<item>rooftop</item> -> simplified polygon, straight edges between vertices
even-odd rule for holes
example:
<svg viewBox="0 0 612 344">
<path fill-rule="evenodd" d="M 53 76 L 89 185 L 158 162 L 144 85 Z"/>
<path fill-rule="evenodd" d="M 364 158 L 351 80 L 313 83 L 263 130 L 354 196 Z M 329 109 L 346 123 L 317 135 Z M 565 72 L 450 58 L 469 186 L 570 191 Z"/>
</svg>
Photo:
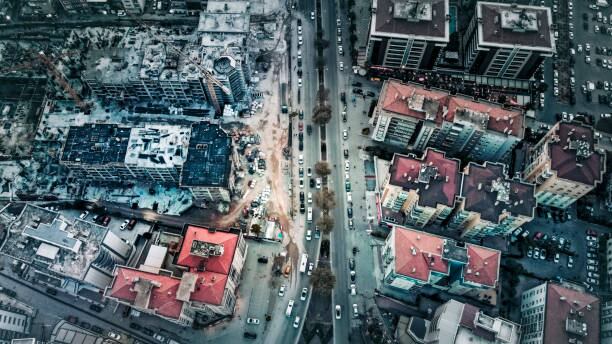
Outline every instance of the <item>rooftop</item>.
<svg viewBox="0 0 612 344">
<path fill-rule="evenodd" d="M 104 274 L 108 274 L 108 282 L 115 264 L 123 264 L 129 256 L 130 247 L 107 229 L 93 223 L 79 220 L 70 223 L 58 213 L 29 204 L 26 204 L 18 218 L 14 221 L 8 238 L 2 249 L 2 253 L 31 264 L 36 263 L 38 269 L 42 270 L 47 269 L 51 273 L 70 277 L 103 288 Z"/>
<path fill-rule="evenodd" d="M 250 17 L 248 13 L 211 13 L 201 12 L 197 31 L 203 33 L 215 33 L 238 34 L 249 34 Z"/>
<path fill-rule="evenodd" d="M 466 168 L 464 174 L 461 195 L 465 200 L 463 208 L 467 211 L 475 212 L 480 214 L 481 219 L 497 224 L 503 219 L 505 213 L 509 213 L 513 216 L 521 216 L 532 217 L 536 205 L 535 196 L 535 185 L 522 182 L 517 179 L 509 179 L 504 171 L 505 165 L 487 162 L 483 166 L 470 162 Z"/>
<path fill-rule="evenodd" d="M 580 291 L 549 282 L 547 287 L 546 302 L 546 310 L 544 322 L 544 342 L 550 342 L 569 343 L 573 340 L 579 341 L 584 344 L 594 344 L 599 343 L 600 331 L 600 301 L 596 296 Z"/>
<path fill-rule="evenodd" d="M 395 272 L 427 283 L 433 271 L 448 276 L 450 262 L 463 266 L 463 281 L 479 287 L 487 287 L 494 288 L 497 284 L 501 254 L 499 251 L 476 245 L 459 243 L 454 240 L 396 225 L 392 228 L 395 234 Z"/>
<path fill-rule="evenodd" d="M 167 167 L 182 166 L 187 154 L 187 150 L 191 128 L 182 126 L 148 124 L 143 128 L 133 128 L 130 134 L 125 163 L 129 165 L 137 165 L 141 167 Z"/>
<path fill-rule="evenodd" d="M 206 12 L 211 13 L 247 13 L 250 6 L 249 2 L 245 1 L 209 0 L 206 6 Z"/>
<path fill-rule="evenodd" d="M 448 0 L 430 0 L 426 1 L 406 0 L 373 0 L 372 8 L 374 12 L 372 16 L 370 28 L 370 34 L 377 36 L 413 38 L 431 41 L 444 42 L 448 42 L 450 34 L 449 19 L 449 4 Z"/>
<path fill-rule="evenodd" d="M 411 117 L 420 121 L 424 120 L 434 122 L 439 126 L 445 121 L 470 124 L 482 130 L 489 130 L 503 134 L 522 138 L 524 131 L 524 115 L 521 110 L 505 108 L 500 104 L 489 102 L 482 100 L 474 101 L 473 99 L 458 95 L 452 95 L 446 91 L 431 89 L 425 89 L 423 85 L 411 83 L 403 83 L 392 79 L 384 82 L 379 100 L 378 108 L 391 114 Z"/>
<path fill-rule="evenodd" d="M 467 303 L 463 305 L 463 310 L 461 316 L 460 323 L 454 343 L 466 343 L 468 342 L 476 344 L 503 343 L 512 344 L 518 344 L 521 336 L 520 325 L 500 317 L 492 317 L 485 314 L 478 308 Z M 448 302 L 456 302 L 458 301 L 452 300 Z"/>
<path fill-rule="evenodd" d="M 549 150 L 551 161 L 551 169 L 556 171 L 558 177 L 564 179 L 573 181 L 588 185 L 594 185 L 602 180 L 604 167 L 605 155 L 595 150 L 595 144 L 594 133 L 592 127 L 577 123 L 561 122 L 553 128 L 555 132 L 549 145 Z"/>
<path fill-rule="evenodd" d="M 231 139 L 227 133 L 221 129 L 219 125 L 204 122 L 192 125 L 188 151 L 186 160 L 183 166 L 181 178 L 181 186 L 189 187 L 204 186 L 216 186 L 223 187 L 228 184 L 231 170 Z"/>
<path fill-rule="evenodd" d="M 115 124 L 86 124 L 82 126 L 71 126 L 69 130 L 63 150 L 61 160 L 68 162 L 73 162 L 100 165 L 123 162 L 125 158 L 131 129 L 122 127 Z"/>
<path fill-rule="evenodd" d="M 459 170 L 460 160 L 446 158 L 444 153 L 433 149 L 427 149 L 421 159 L 417 159 L 413 157 L 395 154 L 390 169 L 390 184 L 400 186 L 406 190 L 416 190 L 419 195 L 418 204 L 422 206 L 435 207 L 439 204 L 451 207 L 454 205 L 455 197 L 459 195 L 460 177 Z"/>
<path fill-rule="evenodd" d="M 234 257 L 234 253 L 238 242 L 238 235 L 231 233 L 212 230 L 194 226 L 188 226 L 183 239 L 182 246 L 177 259 L 177 265 L 189 267 L 193 271 L 208 271 L 228 275 Z"/>
<path fill-rule="evenodd" d="M 480 40 L 479 44 L 500 47 L 512 48 L 518 46 L 526 47 L 532 50 L 537 50 L 545 52 L 555 52 L 555 43 L 551 29 L 552 23 L 552 17 L 550 7 L 529 6 L 513 4 L 508 4 L 488 2 L 478 2 L 476 8 L 476 13 L 478 20 L 478 35 Z"/>
</svg>

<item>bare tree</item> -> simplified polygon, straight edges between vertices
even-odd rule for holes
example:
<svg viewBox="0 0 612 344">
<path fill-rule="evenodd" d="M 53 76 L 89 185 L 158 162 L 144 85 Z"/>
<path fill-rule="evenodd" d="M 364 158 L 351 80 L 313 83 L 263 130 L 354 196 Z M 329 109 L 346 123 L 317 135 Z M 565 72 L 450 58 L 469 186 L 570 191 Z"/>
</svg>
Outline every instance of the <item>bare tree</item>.
<svg viewBox="0 0 612 344">
<path fill-rule="evenodd" d="M 331 174 L 331 169 L 329 163 L 328 163 L 325 161 L 320 161 L 315 164 L 315 170 L 316 174 L 322 177 Z"/>
<path fill-rule="evenodd" d="M 320 266 L 313 270 L 312 275 L 310 279 L 311 284 L 314 290 L 320 293 L 328 295 L 332 291 L 335 286 L 336 278 L 330 268 L 326 267 L 320 267 Z"/>
<path fill-rule="evenodd" d="M 331 190 L 327 188 L 324 188 L 315 194 L 315 204 L 322 210 L 327 213 L 329 210 L 334 208 L 336 204 L 335 201 L 335 193 Z"/>
<path fill-rule="evenodd" d="M 258 237 L 261 232 L 261 226 L 258 224 L 253 224 L 251 227 L 251 232 L 255 234 Z"/>
<path fill-rule="evenodd" d="M 323 233 L 328 234 L 333 230 L 334 224 L 334 220 L 327 214 L 323 214 L 322 216 L 318 218 L 316 224 Z"/>
<path fill-rule="evenodd" d="M 319 125 L 328 123 L 331 119 L 332 113 L 331 107 L 326 104 L 322 104 L 324 105 L 319 105 L 315 107 L 312 120 L 314 124 L 319 124 Z"/>
</svg>

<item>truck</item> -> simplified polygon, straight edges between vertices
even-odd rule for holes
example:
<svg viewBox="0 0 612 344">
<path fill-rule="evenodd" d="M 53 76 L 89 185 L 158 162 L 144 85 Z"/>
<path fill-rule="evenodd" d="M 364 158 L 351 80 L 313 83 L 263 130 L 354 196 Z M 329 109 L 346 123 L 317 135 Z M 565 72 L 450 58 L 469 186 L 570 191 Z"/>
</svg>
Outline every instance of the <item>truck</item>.
<svg viewBox="0 0 612 344">
<path fill-rule="evenodd" d="M 300 267 L 300 271 L 301 273 L 305 273 L 306 271 L 308 259 L 308 254 L 304 253 L 303 253 L 301 258 Z"/>
</svg>

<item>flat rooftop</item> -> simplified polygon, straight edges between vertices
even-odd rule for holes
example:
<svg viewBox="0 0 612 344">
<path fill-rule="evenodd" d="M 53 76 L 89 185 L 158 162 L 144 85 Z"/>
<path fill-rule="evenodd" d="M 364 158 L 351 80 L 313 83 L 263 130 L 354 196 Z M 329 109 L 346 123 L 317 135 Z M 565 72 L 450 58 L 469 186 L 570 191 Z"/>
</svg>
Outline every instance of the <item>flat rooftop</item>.
<svg viewBox="0 0 612 344">
<path fill-rule="evenodd" d="M 555 135 L 549 145 L 549 152 L 551 160 L 551 169 L 556 171 L 558 177 L 564 179 L 588 185 L 595 185 L 602 180 L 604 170 L 605 155 L 595 149 L 595 140 L 593 128 L 589 126 L 573 122 L 562 122 L 552 130 L 556 130 Z"/>
<path fill-rule="evenodd" d="M 143 128 L 133 128 L 130 135 L 125 160 L 126 165 L 136 165 L 140 167 L 170 168 L 177 166 L 182 166 L 186 157 L 191 131 L 190 127 L 173 125 L 164 125 L 148 124 Z"/>
<path fill-rule="evenodd" d="M 186 161 L 183 166 L 181 177 L 181 186 L 189 187 L 206 186 L 213 186 L 224 187 L 228 185 L 231 169 L 231 156 L 232 152 L 231 143 L 231 138 L 219 125 L 204 122 L 192 125 Z"/>
<path fill-rule="evenodd" d="M 206 12 L 211 13 L 247 13 L 247 12 L 251 4 L 247 1 L 228 1 L 209 0 L 207 3 Z"/>
<path fill-rule="evenodd" d="M 372 6 L 373 11 L 370 28 L 370 36 L 385 37 L 412 38 L 430 41 L 443 42 L 448 43 L 450 34 L 449 19 L 449 0 L 431 0 L 427 1 L 405 0 L 373 0 Z"/>
<path fill-rule="evenodd" d="M 459 170 L 460 164 L 460 160 L 446 158 L 444 153 L 433 149 L 427 149 L 421 159 L 395 154 L 390 170 L 390 184 L 400 186 L 406 190 L 417 190 L 419 197 L 418 204 L 421 206 L 436 207 L 440 205 L 451 207 L 454 205 L 455 197 L 459 195 L 460 177 Z"/>
<path fill-rule="evenodd" d="M 487 162 L 483 165 L 480 165 L 470 162 L 466 168 L 463 179 L 462 196 L 465 200 L 465 210 L 479 213 L 482 219 L 498 224 L 505 211 L 515 216 L 521 215 L 523 216 L 532 217 L 536 206 L 535 193 L 535 185 L 522 182 L 516 179 L 509 179 L 504 170 L 504 165 Z"/>
<path fill-rule="evenodd" d="M 215 33 L 238 34 L 245 34 L 249 33 L 250 17 L 248 13 L 211 13 L 201 12 L 197 31 L 201 33 Z"/>
<path fill-rule="evenodd" d="M 534 50 L 545 52 L 554 52 L 556 48 L 551 28 L 552 24 L 552 17 L 550 7 L 532 6 L 486 2 L 478 2 L 476 6 L 476 12 L 478 23 L 478 29 L 479 45 L 511 48 L 519 46 Z"/>
<path fill-rule="evenodd" d="M 95 165 L 102 165 L 114 163 L 122 163 L 125 158 L 131 133 L 131 128 L 120 127 L 115 124 L 86 124 L 82 126 L 71 126 L 68 133 L 60 161 L 81 163 Z"/>
</svg>

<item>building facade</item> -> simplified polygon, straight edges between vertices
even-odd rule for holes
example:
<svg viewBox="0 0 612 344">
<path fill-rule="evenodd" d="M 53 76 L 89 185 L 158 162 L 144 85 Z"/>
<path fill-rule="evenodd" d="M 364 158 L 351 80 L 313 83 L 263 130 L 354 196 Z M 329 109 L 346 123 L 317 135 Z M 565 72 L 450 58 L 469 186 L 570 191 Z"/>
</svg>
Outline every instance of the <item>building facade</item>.
<svg viewBox="0 0 612 344">
<path fill-rule="evenodd" d="M 493 77 L 516 79 L 530 79 L 546 57 L 550 57 L 556 52 L 555 41 L 553 36 L 551 11 L 549 7 L 529 6 L 506 3 L 477 2 L 475 14 L 470 23 L 464 35 L 463 61 L 465 69 L 470 73 Z"/>
<path fill-rule="evenodd" d="M 601 344 L 612 344 L 612 301 L 607 301 L 602 304 L 601 317 Z"/>
<path fill-rule="evenodd" d="M 449 25 L 449 0 L 436 0 L 424 2 L 415 2 L 384 0 L 372 0 L 372 12 L 369 33 L 369 37 L 366 52 L 366 58 L 371 68 L 381 68 L 432 69 L 440 51 L 449 41 L 450 32 Z"/>
<path fill-rule="evenodd" d="M 446 158 L 444 153 L 433 149 L 427 149 L 421 158 L 395 154 L 382 188 L 383 190 L 380 205 L 383 216 L 383 222 L 402 224 L 417 228 L 422 228 L 431 223 L 442 223 L 447 219 L 455 205 L 455 199 L 459 195 L 460 177 L 459 170 L 460 160 Z"/>
<path fill-rule="evenodd" d="M 600 302 L 597 297 L 587 293 L 580 287 L 568 284 L 562 285 L 551 282 L 546 282 L 523 292 L 521 299 L 521 324 L 523 331 L 521 344 L 541 344 L 574 343 L 593 344 L 600 343 Z"/>
<path fill-rule="evenodd" d="M 466 303 L 462 303 L 452 299 L 437 308 L 427 330 L 423 343 L 426 344 L 463 344 L 473 342 L 481 344 L 518 344 L 521 336 L 521 329 L 520 325 L 500 317 L 492 317 L 485 314 L 478 308 Z"/>
<path fill-rule="evenodd" d="M 525 183 L 517 179 L 508 178 L 505 165 L 487 162 L 483 166 L 471 162 L 466 166 L 462 176 L 461 197 L 453 213 L 448 228 L 460 230 L 464 238 L 475 240 L 490 236 L 500 236 L 507 235 L 522 225 L 533 219 L 536 206 L 536 201 L 534 196 L 535 188 L 533 184 Z"/>
<path fill-rule="evenodd" d="M 125 11 L 129 14 L 140 14 L 144 12 L 145 6 L 145 1 L 143 0 L 121 0 L 121 2 Z"/>
<path fill-rule="evenodd" d="M 495 250 L 476 245 L 459 243 L 451 239 L 446 238 L 408 228 L 394 225 L 382 249 L 383 273 L 383 282 L 387 287 L 406 291 L 427 285 L 457 294 L 475 293 L 492 290 L 496 288 L 498 281 L 501 253 Z"/>
<path fill-rule="evenodd" d="M 247 245 L 240 231 L 222 231 L 187 225 L 179 238 L 173 234 L 162 235 L 150 249 L 146 259 L 137 269 L 123 266 L 115 268 L 114 278 L 105 291 L 105 297 L 127 305 L 139 311 L 155 315 L 174 323 L 184 326 L 191 326 L 194 322 L 205 324 L 213 322 L 233 314 L 236 304 L 237 292 L 245 259 L 247 254 Z"/>
<path fill-rule="evenodd" d="M 423 151 L 428 147 L 439 149 L 452 157 L 459 157 L 482 162 L 487 161 L 497 162 L 508 161 L 515 146 L 522 140 L 524 133 L 524 115 L 521 110 L 504 108 L 502 105 L 451 94 L 441 90 L 427 89 L 421 85 L 409 83 L 404 84 L 396 80 L 387 80 L 383 85 L 371 123 L 374 127 L 372 136 L 372 140 L 403 149 Z"/>
<path fill-rule="evenodd" d="M 605 151 L 596 148 L 596 141 L 592 127 L 579 123 L 562 121 L 553 126 L 547 134 L 534 146 L 529 151 L 523 174 L 523 179 L 529 182 L 537 184 L 536 189 L 536 199 L 539 204 L 557 208 L 566 208 L 591 191 L 601 182 L 606 168 L 605 160 L 606 156 Z"/>
</svg>

